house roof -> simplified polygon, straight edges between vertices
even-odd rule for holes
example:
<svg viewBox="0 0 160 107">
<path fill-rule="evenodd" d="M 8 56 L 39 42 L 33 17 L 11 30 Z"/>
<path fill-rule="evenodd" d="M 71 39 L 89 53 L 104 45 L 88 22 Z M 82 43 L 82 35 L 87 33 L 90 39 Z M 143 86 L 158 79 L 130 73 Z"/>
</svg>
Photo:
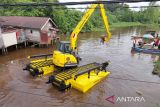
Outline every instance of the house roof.
<svg viewBox="0 0 160 107">
<path fill-rule="evenodd" d="M 53 24 L 53 27 L 57 27 L 55 23 L 50 19 L 52 18 L 44 17 L 31 17 L 17 16 L 0 16 L 0 25 L 3 26 L 12 26 L 16 27 L 31 28 L 38 29 L 42 29 L 45 24 L 49 21 Z"/>
</svg>

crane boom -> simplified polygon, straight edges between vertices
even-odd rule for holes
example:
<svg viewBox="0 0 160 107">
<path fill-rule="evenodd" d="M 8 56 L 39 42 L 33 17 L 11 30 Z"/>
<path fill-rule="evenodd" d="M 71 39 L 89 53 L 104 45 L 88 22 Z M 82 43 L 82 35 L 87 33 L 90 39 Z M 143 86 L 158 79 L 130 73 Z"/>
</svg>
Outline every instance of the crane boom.
<svg viewBox="0 0 160 107">
<path fill-rule="evenodd" d="M 71 44 L 70 46 L 73 52 L 74 48 L 75 50 L 78 35 L 81 30 L 92 14 L 97 6 L 99 5 L 100 6 L 100 10 L 101 16 L 103 20 L 107 35 L 106 37 L 105 35 L 105 41 L 107 41 L 108 42 L 111 36 L 111 34 L 109 30 L 109 26 L 107 17 L 105 13 L 104 5 L 102 4 L 92 4 L 86 12 L 80 21 L 77 25 L 76 27 L 71 34 L 70 38 Z"/>
</svg>

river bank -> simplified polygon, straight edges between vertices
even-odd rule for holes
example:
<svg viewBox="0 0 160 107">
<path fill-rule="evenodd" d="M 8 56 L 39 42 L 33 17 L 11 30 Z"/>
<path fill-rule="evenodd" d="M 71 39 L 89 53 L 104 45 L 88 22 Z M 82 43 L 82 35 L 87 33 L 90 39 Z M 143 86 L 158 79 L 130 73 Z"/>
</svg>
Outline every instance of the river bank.
<svg viewBox="0 0 160 107">
<path fill-rule="evenodd" d="M 131 27 L 139 26 L 142 27 L 147 27 L 151 29 L 155 29 L 155 30 L 159 28 L 159 25 L 157 24 L 146 24 L 138 22 L 116 22 L 118 23 L 113 23 L 110 25 L 108 26 L 110 26 L 110 30 L 113 30 L 117 28 Z M 92 28 L 91 31 L 105 31 L 105 29 L 103 25 L 101 28 Z"/>
<path fill-rule="evenodd" d="M 160 77 L 160 61 L 156 61 L 154 65 L 153 74 L 159 75 Z"/>
</svg>

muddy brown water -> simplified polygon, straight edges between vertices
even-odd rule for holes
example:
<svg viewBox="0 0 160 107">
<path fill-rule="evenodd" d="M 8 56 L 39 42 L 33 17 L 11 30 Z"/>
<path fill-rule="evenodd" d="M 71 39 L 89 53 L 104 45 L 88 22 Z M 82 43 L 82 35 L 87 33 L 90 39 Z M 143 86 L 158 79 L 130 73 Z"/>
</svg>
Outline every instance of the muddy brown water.
<svg viewBox="0 0 160 107">
<path fill-rule="evenodd" d="M 108 44 L 102 45 L 100 42 L 100 35 L 104 34 L 101 32 L 83 33 L 79 35 L 79 42 L 78 40 L 79 48 L 79 53 L 82 58 L 81 65 L 93 62 L 102 62 L 110 60 L 110 64 L 106 69 L 111 72 L 110 78 L 106 78 L 87 92 L 84 94 L 74 89 L 70 89 L 69 91 L 65 92 L 60 92 L 55 88 L 50 85 L 44 84 L 48 80 L 47 76 L 39 78 L 35 78 L 31 77 L 27 71 L 23 71 L 23 67 L 29 62 L 26 58 L 28 55 L 32 55 L 46 53 L 51 53 L 54 47 L 46 48 L 33 48 L 19 49 L 15 51 L 11 51 L 5 56 L 0 55 L 0 107 L 52 107 L 56 106 L 61 107 L 65 106 L 66 107 L 126 107 L 160 107 L 160 83 L 160 79 L 157 75 L 152 75 L 153 63 L 159 56 L 145 54 L 131 53 L 131 47 L 132 45 L 131 36 L 137 34 L 142 34 L 147 28 L 133 27 L 130 28 L 116 29 L 112 31 L 112 38 Z M 117 97 L 143 97 L 145 100 L 145 102 L 116 102 L 113 104 L 105 100 L 108 97 L 114 95 L 116 100 Z M 153 82 L 153 83 L 142 82 L 144 81 Z M 138 81 L 130 81 L 132 80 L 140 80 Z M 124 80 L 128 78 L 130 80 Z"/>
</svg>

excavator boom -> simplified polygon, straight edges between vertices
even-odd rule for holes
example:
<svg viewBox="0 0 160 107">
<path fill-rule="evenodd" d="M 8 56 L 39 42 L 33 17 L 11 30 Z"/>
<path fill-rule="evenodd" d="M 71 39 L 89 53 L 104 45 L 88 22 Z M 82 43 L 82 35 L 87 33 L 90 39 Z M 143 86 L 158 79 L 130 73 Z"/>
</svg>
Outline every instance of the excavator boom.
<svg viewBox="0 0 160 107">
<path fill-rule="evenodd" d="M 108 42 L 111 36 L 111 34 L 109 30 L 109 26 L 107 17 L 105 13 L 104 5 L 102 4 L 92 4 L 86 12 L 80 21 L 75 28 L 71 34 L 70 38 L 71 44 L 70 46 L 73 52 L 74 48 L 75 50 L 78 35 L 80 31 L 81 31 L 83 27 L 90 17 L 98 5 L 99 5 L 100 9 L 101 16 L 103 20 L 107 35 L 105 38 L 105 42 L 106 40 Z"/>
</svg>

